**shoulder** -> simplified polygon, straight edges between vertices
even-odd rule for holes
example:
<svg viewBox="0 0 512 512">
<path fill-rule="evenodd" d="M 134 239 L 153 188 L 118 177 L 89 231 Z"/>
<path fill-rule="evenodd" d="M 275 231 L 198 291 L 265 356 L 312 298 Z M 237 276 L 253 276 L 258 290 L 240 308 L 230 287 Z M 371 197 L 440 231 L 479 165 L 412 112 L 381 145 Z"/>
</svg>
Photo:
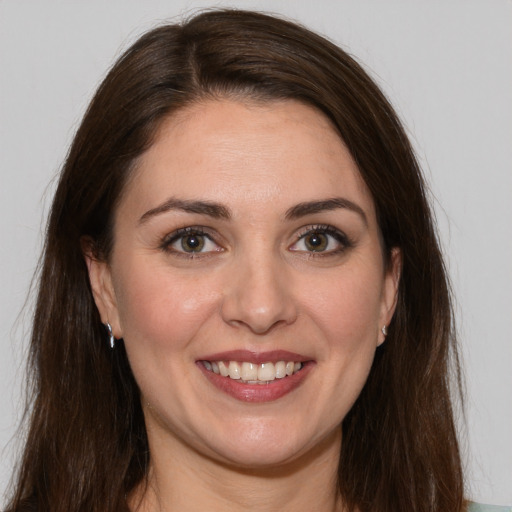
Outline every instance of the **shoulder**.
<svg viewBox="0 0 512 512">
<path fill-rule="evenodd" d="M 512 507 L 505 506 L 485 505 L 471 502 L 468 507 L 467 512 L 512 512 Z"/>
</svg>

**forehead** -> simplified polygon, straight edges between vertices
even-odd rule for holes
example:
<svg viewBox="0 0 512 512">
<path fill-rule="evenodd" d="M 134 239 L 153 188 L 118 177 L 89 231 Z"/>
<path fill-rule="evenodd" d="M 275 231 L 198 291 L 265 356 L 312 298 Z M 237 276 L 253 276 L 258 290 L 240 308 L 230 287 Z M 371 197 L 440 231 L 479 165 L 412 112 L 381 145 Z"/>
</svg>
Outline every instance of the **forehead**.
<svg viewBox="0 0 512 512">
<path fill-rule="evenodd" d="M 133 177 L 125 190 L 129 202 L 131 196 L 141 208 L 148 208 L 170 196 L 209 200 L 230 204 L 235 207 L 286 208 L 300 202 L 341 195 L 351 200 L 362 202 L 365 209 L 373 210 L 373 202 L 352 157 L 330 120 L 318 110 L 297 101 L 274 101 L 265 103 L 249 101 L 211 100 L 195 104 L 174 114 L 163 122 L 152 145 L 139 159 Z"/>
</svg>

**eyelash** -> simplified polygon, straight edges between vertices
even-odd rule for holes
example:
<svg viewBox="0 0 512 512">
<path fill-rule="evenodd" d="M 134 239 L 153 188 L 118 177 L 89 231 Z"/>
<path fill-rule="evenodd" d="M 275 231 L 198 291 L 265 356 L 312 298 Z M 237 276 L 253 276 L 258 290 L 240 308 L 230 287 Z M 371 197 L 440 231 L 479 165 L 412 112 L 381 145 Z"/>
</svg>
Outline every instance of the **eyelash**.
<svg viewBox="0 0 512 512">
<path fill-rule="evenodd" d="M 324 225 L 318 224 L 304 227 L 302 231 L 297 236 L 296 242 L 292 245 L 295 245 L 299 242 L 307 237 L 308 235 L 317 234 L 327 235 L 333 238 L 340 245 L 337 248 L 325 251 L 300 251 L 302 252 L 306 252 L 307 256 L 311 258 L 335 256 L 344 252 L 354 246 L 353 242 L 346 234 L 330 225 Z"/>
<path fill-rule="evenodd" d="M 189 252 L 176 250 L 171 247 L 176 242 L 185 237 L 194 235 L 206 238 L 208 240 L 216 245 L 218 245 L 213 238 L 203 227 L 197 226 L 188 226 L 190 227 L 181 228 L 167 236 L 163 241 L 160 247 L 164 252 L 170 253 L 176 256 L 190 259 L 194 259 L 200 257 L 208 257 L 213 252 L 222 252 L 222 247 L 219 251 L 199 252 Z"/>
<path fill-rule="evenodd" d="M 161 250 L 179 257 L 190 259 L 202 258 L 210 256 L 216 252 L 222 252 L 223 248 L 217 244 L 212 236 L 203 227 L 197 226 L 188 226 L 190 227 L 181 228 L 167 236 L 160 245 Z M 296 236 L 296 240 L 291 247 L 295 246 L 309 235 L 316 234 L 326 235 L 332 237 L 340 245 L 336 249 L 317 251 L 312 250 L 308 251 L 293 249 L 289 249 L 295 252 L 306 253 L 308 258 L 326 257 L 338 255 L 355 245 L 346 234 L 330 225 L 311 225 L 303 228 L 300 233 Z M 194 252 L 180 251 L 172 248 L 172 245 L 184 237 L 195 235 L 205 238 L 219 247 L 219 251 Z"/>
</svg>

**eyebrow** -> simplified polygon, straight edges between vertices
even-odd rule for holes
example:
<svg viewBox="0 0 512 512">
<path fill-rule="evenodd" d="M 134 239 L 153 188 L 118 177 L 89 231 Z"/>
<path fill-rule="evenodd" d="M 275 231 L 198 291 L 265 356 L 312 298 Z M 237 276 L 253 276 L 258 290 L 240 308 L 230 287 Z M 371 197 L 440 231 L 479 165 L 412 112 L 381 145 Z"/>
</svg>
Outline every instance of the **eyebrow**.
<svg viewBox="0 0 512 512">
<path fill-rule="evenodd" d="M 139 220 L 139 224 L 143 224 L 153 217 L 174 210 L 180 210 L 189 213 L 193 213 L 205 215 L 215 218 L 227 220 L 231 219 L 231 212 L 227 207 L 221 204 L 209 201 L 191 200 L 185 200 L 174 198 L 170 198 L 156 207 L 149 210 L 142 215 Z M 303 202 L 298 204 L 287 210 L 284 219 L 293 220 L 309 215 L 337 209 L 347 209 L 358 214 L 367 226 L 367 218 L 363 209 L 355 203 L 347 199 L 338 197 L 322 200 Z"/>
<path fill-rule="evenodd" d="M 365 213 L 363 209 L 355 203 L 347 199 L 340 197 L 335 197 L 324 200 L 305 202 L 299 203 L 288 210 L 285 215 L 285 218 L 289 220 L 296 219 L 313 214 L 338 209 L 347 209 L 358 214 L 366 225 L 369 224 Z"/>
<path fill-rule="evenodd" d="M 228 208 L 218 203 L 207 201 L 185 200 L 170 198 L 156 207 L 149 210 L 142 215 L 139 220 L 139 224 L 143 224 L 151 218 L 160 214 L 175 210 L 180 210 L 185 212 L 206 215 L 214 218 L 225 219 L 231 219 L 231 214 Z"/>
</svg>

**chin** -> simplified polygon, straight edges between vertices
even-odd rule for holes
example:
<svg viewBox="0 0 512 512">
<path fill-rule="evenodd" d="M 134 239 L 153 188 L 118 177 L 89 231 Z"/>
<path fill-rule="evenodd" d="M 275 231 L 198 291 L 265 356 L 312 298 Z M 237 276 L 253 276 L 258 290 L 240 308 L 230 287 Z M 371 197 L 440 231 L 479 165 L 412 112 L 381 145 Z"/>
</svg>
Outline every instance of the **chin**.
<svg viewBox="0 0 512 512">
<path fill-rule="evenodd" d="M 261 421 L 261 425 L 243 429 L 238 429 L 238 436 L 224 436 L 218 445 L 213 447 L 216 454 L 228 464 L 241 468 L 257 470 L 282 467 L 292 463 L 298 468 L 297 460 L 305 457 L 309 460 L 320 455 L 328 446 L 332 448 L 333 444 L 337 444 L 341 438 L 341 430 L 339 429 L 324 438 L 314 439 L 310 436 L 306 436 L 303 429 L 299 432 L 291 432 L 290 425 L 286 425 L 278 430 Z"/>
<path fill-rule="evenodd" d="M 221 450 L 225 453 L 219 454 L 222 458 L 222 462 L 234 467 L 247 470 L 264 470 L 286 466 L 291 463 L 295 463 L 303 454 L 301 450 L 291 446 L 275 446 L 271 447 L 253 446 L 248 446 L 244 447 L 237 447 L 237 449 Z"/>
</svg>

